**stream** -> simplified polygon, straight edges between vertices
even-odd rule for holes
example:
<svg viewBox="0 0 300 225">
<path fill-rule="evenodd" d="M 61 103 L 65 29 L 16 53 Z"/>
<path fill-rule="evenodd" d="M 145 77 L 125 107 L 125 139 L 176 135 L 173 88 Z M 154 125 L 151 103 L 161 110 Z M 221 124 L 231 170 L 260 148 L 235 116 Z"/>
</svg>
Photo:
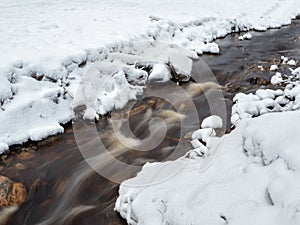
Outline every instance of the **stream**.
<svg viewBox="0 0 300 225">
<path fill-rule="evenodd" d="M 161 143 L 151 151 L 137 151 L 131 150 L 117 141 L 107 117 L 101 117 L 97 123 L 82 121 L 79 116 L 71 123 L 66 124 L 64 134 L 50 137 L 40 142 L 29 142 L 21 146 L 12 146 L 9 154 L 1 159 L 1 174 L 24 184 L 28 192 L 27 200 L 11 218 L 7 224 L 12 225 L 91 225 L 119 225 L 127 223 L 113 209 L 118 193 L 118 183 L 102 177 L 88 165 L 78 147 L 78 138 L 88 144 L 84 147 L 90 150 L 94 161 L 99 162 L 98 169 L 107 170 L 110 176 L 122 181 L 135 175 L 145 162 L 154 162 L 161 161 L 171 156 L 175 148 L 179 146 L 180 152 L 171 159 L 184 155 L 191 147 L 188 140 L 180 136 L 182 132 L 186 133 L 197 129 L 200 123 L 193 123 L 194 119 L 190 113 L 189 105 L 185 107 L 184 113 L 190 123 L 181 130 L 182 128 L 177 120 L 170 122 L 165 136 Z M 221 55 L 206 54 L 200 57 L 211 70 L 220 84 L 226 87 L 222 92 L 225 99 L 226 115 L 226 132 L 230 132 L 230 116 L 233 96 L 239 92 L 249 93 L 261 88 L 274 88 L 270 84 L 271 75 L 275 73 L 269 71 L 270 65 L 278 63 L 282 55 L 287 56 L 300 61 L 300 20 L 298 17 L 291 25 L 278 29 L 269 30 L 265 32 L 250 32 L 254 35 L 252 40 L 238 41 L 239 34 L 231 34 L 222 39 L 216 40 L 220 48 Z M 149 121 L 167 110 L 174 110 L 174 105 L 162 98 L 148 96 L 139 98 L 131 103 L 131 106 L 111 113 L 110 118 L 129 118 L 129 124 L 135 137 L 142 139 L 149 137 Z M 95 128 L 100 135 L 98 138 L 102 140 L 107 149 L 111 150 L 111 154 L 120 161 L 137 166 L 135 170 L 121 170 L 109 161 L 97 161 L 96 155 L 97 143 L 93 136 Z M 211 111 L 205 96 L 201 95 L 193 99 L 198 115 L 199 121 L 210 115 Z M 165 95 L 174 95 L 174 83 L 170 82 L 162 84 L 150 85 L 144 92 L 158 90 Z M 195 74 L 199 65 L 195 61 L 194 68 Z M 263 66 L 264 70 L 259 69 L 258 65 Z M 181 98 L 175 94 L 175 98 Z M 181 103 L 186 101 L 182 98 Z"/>
</svg>

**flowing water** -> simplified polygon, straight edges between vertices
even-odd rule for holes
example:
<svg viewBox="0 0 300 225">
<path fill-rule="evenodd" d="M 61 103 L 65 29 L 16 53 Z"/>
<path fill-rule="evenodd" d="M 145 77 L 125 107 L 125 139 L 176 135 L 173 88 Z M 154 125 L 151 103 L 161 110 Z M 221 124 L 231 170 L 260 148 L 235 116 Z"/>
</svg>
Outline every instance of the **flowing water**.
<svg viewBox="0 0 300 225">
<path fill-rule="evenodd" d="M 117 139 L 108 117 L 101 118 L 98 123 L 84 122 L 79 117 L 72 123 L 65 125 L 65 133 L 36 143 L 31 142 L 21 146 L 14 146 L 12 153 L 1 161 L 2 174 L 25 185 L 29 194 L 27 200 L 11 218 L 8 224 L 13 225 L 60 224 L 69 225 L 106 225 L 127 224 L 113 209 L 118 191 L 118 183 L 110 180 L 124 180 L 135 175 L 141 166 L 146 162 L 162 161 L 172 155 L 176 146 L 180 146 L 180 150 L 173 158 L 183 155 L 191 148 L 188 141 L 182 135 L 199 127 L 199 121 L 210 114 L 212 109 L 207 100 L 207 95 L 200 95 L 192 99 L 197 109 L 197 119 L 193 113 L 193 106 L 188 104 L 189 100 L 176 93 L 176 86 L 171 82 L 166 84 L 150 85 L 145 92 L 148 97 L 141 97 L 129 107 L 113 113 L 109 116 L 119 122 L 121 132 L 124 127 L 124 121 L 129 121 L 128 125 L 131 129 L 133 135 L 140 139 L 146 139 L 150 137 L 148 144 L 153 143 L 150 123 L 151 119 L 158 117 L 168 120 L 166 126 L 160 121 L 152 121 L 155 133 L 165 129 L 166 133 L 162 142 L 151 151 L 136 151 L 130 149 Z M 201 57 L 212 70 L 220 84 L 226 86 L 223 92 L 227 114 L 226 131 L 230 130 L 229 118 L 233 95 L 238 92 L 251 92 L 261 87 L 273 87 L 268 84 L 272 74 L 267 70 L 261 71 L 257 66 L 262 64 L 266 68 L 279 60 L 281 55 L 289 56 L 300 61 L 300 23 L 299 18 L 290 25 L 278 30 L 271 30 L 261 33 L 255 33 L 252 41 L 238 41 L 238 34 L 233 34 L 217 41 L 221 49 L 221 55 L 205 55 Z M 123 170 L 110 161 L 99 149 L 98 142 L 100 138 L 105 146 L 104 152 L 108 151 L 119 161 L 137 166 L 133 169 Z M 186 115 L 186 123 L 183 128 L 178 120 L 178 115 L 165 115 L 168 110 L 175 110 L 179 108 L 181 113 Z M 210 72 L 203 72 L 203 67 L 195 61 L 193 70 L 195 74 L 202 73 L 202 81 L 208 81 L 211 77 L 206 75 Z M 112 179 L 107 179 L 101 176 L 86 163 L 87 155 L 92 164 L 100 171 L 105 171 Z M 163 98 L 149 96 L 153 91 L 160 92 L 160 96 L 173 96 L 173 100 L 169 101 Z M 21 163 L 23 168 L 16 167 L 16 163 Z M 21 152 L 26 150 L 28 154 L 24 156 Z M 183 89 L 189 84 L 182 84 Z M 124 120 L 128 115 L 130 120 Z M 95 131 L 99 135 L 95 137 Z M 81 150 L 87 150 L 84 154 Z"/>
</svg>

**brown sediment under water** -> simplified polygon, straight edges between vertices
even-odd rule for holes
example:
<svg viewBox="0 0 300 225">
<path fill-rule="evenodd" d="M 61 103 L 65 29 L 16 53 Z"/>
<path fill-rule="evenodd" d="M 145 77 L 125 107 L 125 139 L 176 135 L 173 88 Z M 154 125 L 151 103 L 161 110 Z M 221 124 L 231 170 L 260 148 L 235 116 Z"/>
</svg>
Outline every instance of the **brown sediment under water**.
<svg viewBox="0 0 300 225">
<path fill-rule="evenodd" d="M 77 134 L 89 143 L 88 147 L 93 148 L 93 142 L 90 135 L 95 126 L 99 133 L 99 138 L 103 137 L 103 142 L 107 144 L 107 148 L 117 145 L 114 140 L 112 127 L 108 122 L 107 117 L 102 118 L 95 124 L 81 121 L 79 116 L 74 122 L 75 127 L 70 123 L 65 126 L 65 133 L 36 143 L 30 142 L 22 146 L 12 146 L 10 155 L 2 156 L 1 165 L 1 174 L 24 184 L 28 192 L 27 200 L 11 218 L 7 224 L 12 225 L 58 224 L 69 225 L 106 225 L 127 224 L 118 214 L 113 211 L 115 201 L 117 197 L 119 184 L 102 177 L 88 166 L 78 148 L 74 134 L 74 128 Z M 226 102 L 227 118 L 226 130 L 230 130 L 229 119 L 233 96 L 239 92 L 249 93 L 259 88 L 273 88 L 269 81 L 273 73 L 269 71 L 269 67 L 273 64 L 279 63 L 281 54 L 300 61 L 300 21 L 298 17 L 291 25 L 278 29 L 261 32 L 252 32 L 253 40 L 238 41 L 238 34 L 231 34 L 222 39 L 217 39 L 221 51 L 221 55 L 205 55 L 201 57 L 207 64 L 220 84 L 226 87 L 223 93 Z M 179 145 L 182 150 L 181 156 L 191 148 L 188 140 L 180 139 L 182 130 L 175 117 L 175 122 L 171 120 L 166 136 L 160 145 L 156 146 L 154 150 L 145 152 L 133 151 L 121 147 L 116 157 L 121 161 L 134 165 L 141 165 L 148 161 L 160 161 L 171 155 L 174 148 Z M 151 117 L 159 115 L 166 110 L 174 110 L 174 106 L 163 98 L 151 97 L 136 100 L 130 112 L 125 109 L 114 112 L 109 116 L 122 118 L 129 113 L 129 124 L 134 134 L 139 138 L 143 139 L 149 135 L 148 123 Z M 201 95 L 193 99 L 197 109 L 198 116 L 200 121 L 211 113 L 206 97 Z M 111 174 L 116 176 L 120 172 L 122 180 L 133 176 L 139 171 L 120 171 L 110 167 L 109 162 L 98 162 L 105 167 L 111 169 Z M 158 84 L 147 88 L 157 89 L 167 93 L 172 93 L 172 84 Z M 183 132 L 187 132 L 199 127 L 198 123 L 191 123 Z M 264 71 L 257 67 L 263 65 Z M 207 78 L 203 77 L 203 82 Z"/>
</svg>

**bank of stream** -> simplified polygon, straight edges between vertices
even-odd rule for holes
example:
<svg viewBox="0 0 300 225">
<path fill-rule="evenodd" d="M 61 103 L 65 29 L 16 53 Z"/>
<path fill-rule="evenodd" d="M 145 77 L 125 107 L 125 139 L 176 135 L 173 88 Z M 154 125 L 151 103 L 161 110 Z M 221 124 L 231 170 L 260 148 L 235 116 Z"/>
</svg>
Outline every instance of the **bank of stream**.
<svg viewBox="0 0 300 225">
<path fill-rule="evenodd" d="M 29 142 L 21 146 L 12 146 L 10 154 L 2 156 L 1 165 L 1 174 L 24 184 L 28 192 L 27 200 L 11 218 L 7 224 L 11 225 L 57 224 L 72 225 L 88 225 L 93 224 L 106 225 L 127 224 L 113 209 L 118 192 L 118 184 L 111 181 L 101 176 L 90 168 L 84 160 L 78 148 L 74 134 L 72 123 L 65 124 L 65 133 L 52 137 L 40 142 Z M 226 87 L 223 91 L 227 110 L 227 132 L 231 131 L 229 120 L 233 96 L 239 92 L 249 93 L 261 88 L 272 88 L 270 81 L 273 72 L 269 72 L 270 65 L 278 63 L 282 55 L 300 61 L 300 20 L 297 19 L 290 25 L 277 30 L 269 30 L 265 32 L 252 32 L 253 40 L 238 41 L 239 34 L 231 34 L 222 39 L 217 39 L 221 51 L 221 55 L 204 55 L 200 58 L 207 64 L 220 84 Z M 141 165 L 148 161 L 160 161 L 170 155 L 175 147 L 180 145 L 183 154 L 191 148 L 188 140 L 180 139 L 180 127 L 176 123 L 170 127 L 162 143 L 151 152 L 124 151 L 119 155 L 119 159 L 130 164 Z M 148 97 L 135 102 L 134 108 L 129 113 L 130 123 L 137 136 L 143 138 L 147 136 L 147 120 L 143 120 L 150 109 L 154 116 L 164 110 L 173 110 L 172 105 L 163 99 Z M 193 100 L 197 107 L 200 121 L 211 113 L 204 95 Z M 105 116 L 95 125 L 101 135 L 110 136 L 112 129 Z M 79 131 L 89 142 L 89 132 L 94 124 L 81 123 Z M 165 92 L 172 93 L 171 86 L 165 85 L 149 87 L 153 88 L 164 89 Z M 112 116 L 122 116 L 126 109 L 112 113 Z M 124 179 L 135 175 L 135 172 L 126 174 L 123 178 Z M 83 175 L 83 179 L 75 179 Z"/>
</svg>

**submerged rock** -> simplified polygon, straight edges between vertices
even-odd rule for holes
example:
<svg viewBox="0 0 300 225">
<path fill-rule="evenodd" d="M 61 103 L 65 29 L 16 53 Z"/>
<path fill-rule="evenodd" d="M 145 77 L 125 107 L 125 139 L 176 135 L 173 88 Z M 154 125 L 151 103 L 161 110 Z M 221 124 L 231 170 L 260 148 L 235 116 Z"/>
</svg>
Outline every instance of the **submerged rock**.
<svg viewBox="0 0 300 225">
<path fill-rule="evenodd" d="M 17 206 L 23 203 L 25 200 L 27 196 L 27 193 L 25 188 L 23 184 L 16 182 L 13 181 L 6 177 L 2 176 L 0 176 L 0 209 L 3 209 L 4 207 L 13 206 Z"/>
</svg>

